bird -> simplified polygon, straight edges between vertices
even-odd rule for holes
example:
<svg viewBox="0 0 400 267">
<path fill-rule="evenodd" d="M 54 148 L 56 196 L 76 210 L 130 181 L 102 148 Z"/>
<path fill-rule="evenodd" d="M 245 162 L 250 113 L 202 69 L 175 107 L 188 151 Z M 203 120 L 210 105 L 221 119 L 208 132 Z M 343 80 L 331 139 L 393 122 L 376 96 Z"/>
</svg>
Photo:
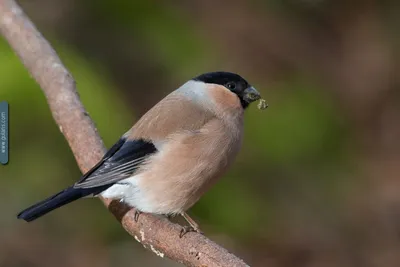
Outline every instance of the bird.
<svg viewBox="0 0 400 267">
<path fill-rule="evenodd" d="M 215 71 L 202 74 L 191 79 L 165 97 L 140 118 L 105 154 L 101 160 L 75 183 L 58 193 L 25 209 L 18 214 L 17 218 L 30 222 L 57 208 L 84 197 L 99 196 L 120 201 L 127 205 L 136 209 L 135 222 L 142 212 L 170 216 L 181 215 L 188 222 L 189 226 L 182 226 L 181 237 L 188 232 L 201 232 L 199 225 L 185 212 L 190 208 L 207 192 L 232 164 L 242 145 L 243 134 L 244 112 L 252 102 L 261 99 L 260 93 L 242 77 L 236 73 L 221 71 Z"/>
</svg>

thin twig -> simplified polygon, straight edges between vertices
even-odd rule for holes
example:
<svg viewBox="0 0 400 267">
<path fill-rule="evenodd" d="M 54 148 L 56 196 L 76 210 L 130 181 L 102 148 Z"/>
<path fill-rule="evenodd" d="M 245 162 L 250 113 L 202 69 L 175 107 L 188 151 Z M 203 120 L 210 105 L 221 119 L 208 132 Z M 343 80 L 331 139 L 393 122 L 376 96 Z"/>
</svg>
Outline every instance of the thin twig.
<svg viewBox="0 0 400 267">
<path fill-rule="evenodd" d="M 82 172 L 86 172 L 100 160 L 105 151 L 103 143 L 93 123 L 81 102 L 77 93 L 74 79 L 64 66 L 54 50 L 16 3 L 11 0 L 0 0 L 0 31 L 33 77 L 41 87 L 46 97 L 54 119 L 67 140 Z M 243 261 L 201 234 L 189 233 L 182 238 L 179 237 L 180 227 L 170 222 L 166 219 L 149 214 L 142 214 L 136 224 L 134 218 L 135 210 L 128 208 L 118 202 L 101 199 L 108 208 L 121 223 L 125 230 L 145 247 L 161 257 L 165 256 L 188 266 L 248 266 Z"/>
</svg>

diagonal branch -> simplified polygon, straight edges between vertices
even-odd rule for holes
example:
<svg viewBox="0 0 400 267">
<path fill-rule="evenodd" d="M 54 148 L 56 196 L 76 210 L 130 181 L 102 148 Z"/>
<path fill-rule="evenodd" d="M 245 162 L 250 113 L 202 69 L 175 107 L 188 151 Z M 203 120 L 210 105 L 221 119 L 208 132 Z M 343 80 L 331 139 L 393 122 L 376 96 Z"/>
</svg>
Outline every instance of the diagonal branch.
<svg viewBox="0 0 400 267">
<path fill-rule="evenodd" d="M 32 76 L 40 85 L 46 97 L 54 119 L 67 140 L 70 146 L 82 172 L 86 172 L 100 160 L 105 151 L 103 143 L 93 123 L 81 102 L 77 93 L 75 83 L 71 75 L 64 66 L 54 50 L 16 3 L 12 0 L 0 0 L 0 31 L 21 60 Z M 145 247 L 161 257 L 167 257 L 189 266 L 248 266 L 243 261 L 204 236 L 196 233 L 190 233 L 179 239 L 180 226 L 170 222 L 166 219 L 148 214 L 142 214 L 138 222 L 134 222 L 135 209 L 130 209 L 116 201 L 101 199 L 108 208 L 121 223 L 125 230 Z"/>
</svg>

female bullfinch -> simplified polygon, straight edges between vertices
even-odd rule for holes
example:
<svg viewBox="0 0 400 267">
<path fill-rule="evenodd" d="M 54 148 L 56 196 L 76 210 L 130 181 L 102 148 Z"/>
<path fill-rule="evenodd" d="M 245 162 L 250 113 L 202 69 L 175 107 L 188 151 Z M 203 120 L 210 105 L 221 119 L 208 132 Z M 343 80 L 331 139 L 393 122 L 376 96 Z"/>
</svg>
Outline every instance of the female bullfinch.
<svg viewBox="0 0 400 267">
<path fill-rule="evenodd" d="M 186 213 L 226 170 L 231 165 L 241 146 L 243 133 L 243 113 L 249 104 L 261 98 L 257 90 L 239 75 L 228 72 L 211 72 L 199 76 L 190 80 L 168 95 L 145 114 L 104 156 L 97 164 L 72 186 L 26 209 L 18 214 L 18 218 L 28 221 L 32 221 L 57 208 L 83 197 L 100 195 L 105 198 L 118 199 L 138 210 L 137 216 L 141 212 L 170 215 L 181 214 L 191 226 L 182 228 L 181 236 L 189 231 L 199 231 L 199 227 Z"/>
</svg>

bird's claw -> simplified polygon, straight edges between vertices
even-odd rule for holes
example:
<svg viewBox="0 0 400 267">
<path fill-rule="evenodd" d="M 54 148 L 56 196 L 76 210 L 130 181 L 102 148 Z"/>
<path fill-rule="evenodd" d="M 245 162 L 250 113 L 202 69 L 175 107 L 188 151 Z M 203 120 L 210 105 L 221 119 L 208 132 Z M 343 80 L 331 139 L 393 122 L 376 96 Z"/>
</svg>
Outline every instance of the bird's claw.
<svg viewBox="0 0 400 267">
<path fill-rule="evenodd" d="M 138 222 L 139 217 L 142 212 L 141 212 L 138 210 L 136 210 L 134 216 L 135 223 L 136 222 Z"/>
<path fill-rule="evenodd" d="M 195 232 L 200 234 L 204 234 L 203 233 L 200 229 L 197 228 L 197 229 L 191 226 L 182 226 L 179 237 L 182 238 L 186 233 L 191 232 Z"/>
</svg>

